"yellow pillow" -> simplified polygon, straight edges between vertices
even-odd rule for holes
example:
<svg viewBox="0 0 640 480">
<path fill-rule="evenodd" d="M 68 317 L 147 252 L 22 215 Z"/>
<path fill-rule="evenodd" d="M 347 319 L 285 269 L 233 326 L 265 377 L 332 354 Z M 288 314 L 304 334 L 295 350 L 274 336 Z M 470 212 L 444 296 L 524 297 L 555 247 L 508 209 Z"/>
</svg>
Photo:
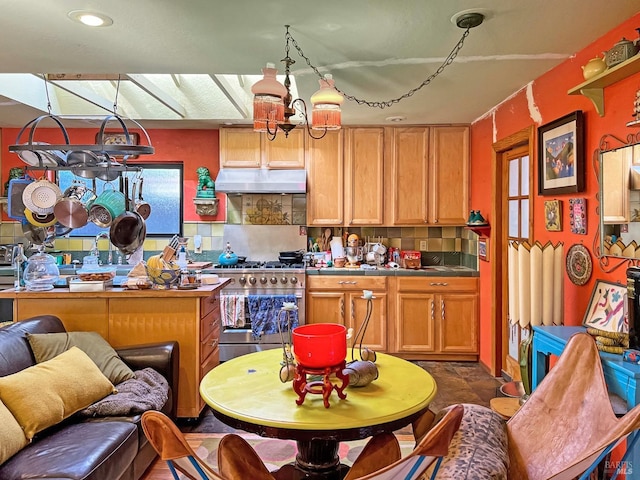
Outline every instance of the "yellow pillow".
<svg viewBox="0 0 640 480">
<path fill-rule="evenodd" d="M 87 355 L 77 347 L 73 347 L 48 361 L 40 363 L 16 373 L 0 378 L 0 398 L 11 412 L 22 428 L 26 437 L 30 440 L 36 433 L 56 424 L 80 410 L 116 391 L 113 385 Z"/>
<path fill-rule="evenodd" d="M 37 363 L 49 360 L 72 347 L 76 346 L 86 353 L 95 363 L 109 380 L 115 385 L 135 377 L 134 373 L 120 358 L 117 353 L 105 339 L 98 332 L 62 332 L 60 333 L 36 334 L 26 334 Z"/>
<path fill-rule="evenodd" d="M 20 425 L 13 416 L 1 400 L 0 402 L 0 465 L 3 463 L 28 444 L 28 441 Z"/>
</svg>

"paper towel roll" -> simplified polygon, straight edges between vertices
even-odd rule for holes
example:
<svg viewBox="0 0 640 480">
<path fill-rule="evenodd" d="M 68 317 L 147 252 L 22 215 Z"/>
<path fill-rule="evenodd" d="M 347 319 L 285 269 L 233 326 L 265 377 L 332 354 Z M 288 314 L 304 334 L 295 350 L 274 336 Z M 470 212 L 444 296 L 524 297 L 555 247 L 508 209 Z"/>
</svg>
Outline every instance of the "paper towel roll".
<svg viewBox="0 0 640 480">
<path fill-rule="evenodd" d="M 332 252 L 332 258 L 345 258 L 345 254 L 343 245 L 342 241 L 342 237 L 334 236 L 330 242 L 331 254 Z"/>
</svg>

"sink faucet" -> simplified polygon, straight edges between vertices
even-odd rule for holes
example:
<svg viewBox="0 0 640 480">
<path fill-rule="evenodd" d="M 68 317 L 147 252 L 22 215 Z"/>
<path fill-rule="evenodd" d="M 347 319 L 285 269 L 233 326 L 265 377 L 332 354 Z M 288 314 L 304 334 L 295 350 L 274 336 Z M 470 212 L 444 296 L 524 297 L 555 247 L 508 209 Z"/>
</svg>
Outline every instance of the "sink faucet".
<svg viewBox="0 0 640 480">
<path fill-rule="evenodd" d="M 108 259 L 108 265 L 112 265 L 113 257 L 112 245 L 110 241 L 109 234 L 106 232 L 102 232 L 97 234 L 94 240 L 94 242 L 90 251 L 90 255 L 93 255 L 99 258 L 100 252 L 98 246 L 98 241 L 102 238 L 106 238 L 109 242 Z"/>
</svg>

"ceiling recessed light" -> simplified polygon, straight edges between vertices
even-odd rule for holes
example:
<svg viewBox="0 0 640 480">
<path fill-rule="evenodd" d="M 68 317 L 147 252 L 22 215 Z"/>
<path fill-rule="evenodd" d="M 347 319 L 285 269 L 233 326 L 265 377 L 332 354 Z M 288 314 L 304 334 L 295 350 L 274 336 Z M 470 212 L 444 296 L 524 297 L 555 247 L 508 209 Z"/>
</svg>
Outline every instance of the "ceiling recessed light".
<svg viewBox="0 0 640 480">
<path fill-rule="evenodd" d="M 390 122 L 402 122 L 406 120 L 406 117 L 402 116 L 390 116 L 385 118 L 385 121 Z"/>
<path fill-rule="evenodd" d="M 113 24 L 113 20 L 109 17 L 103 14 L 95 12 L 84 10 L 75 10 L 68 13 L 68 17 L 74 21 L 81 23 L 88 26 L 95 27 L 102 27 L 109 26 Z"/>
</svg>

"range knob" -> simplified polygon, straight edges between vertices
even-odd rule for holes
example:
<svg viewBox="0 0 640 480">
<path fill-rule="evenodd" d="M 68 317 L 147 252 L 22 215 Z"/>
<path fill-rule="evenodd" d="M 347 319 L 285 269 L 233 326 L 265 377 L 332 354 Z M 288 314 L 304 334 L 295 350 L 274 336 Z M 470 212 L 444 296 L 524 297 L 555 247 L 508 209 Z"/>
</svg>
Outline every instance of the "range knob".
<svg viewBox="0 0 640 480">
<path fill-rule="evenodd" d="M 244 286 L 245 285 L 247 280 L 246 279 L 245 277 L 240 277 L 239 279 L 239 283 Z"/>
<path fill-rule="evenodd" d="M 267 279 L 267 278 L 263 276 L 263 277 L 260 278 L 260 283 L 262 284 L 266 284 L 268 280 Z"/>
<path fill-rule="evenodd" d="M 298 281 L 297 277 L 293 277 L 290 279 L 290 283 L 292 284 L 296 284 Z"/>
<path fill-rule="evenodd" d="M 287 278 L 283 276 L 281 279 L 281 283 L 284 284 L 286 284 L 288 280 Z"/>
<path fill-rule="evenodd" d="M 271 284 L 277 284 L 278 281 L 276 277 L 271 277 L 270 280 Z"/>
<path fill-rule="evenodd" d="M 252 276 L 252 277 L 249 278 L 249 282 L 251 285 L 255 285 L 257 280 L 256 279 L 256 278 Z"/>
</svg>

